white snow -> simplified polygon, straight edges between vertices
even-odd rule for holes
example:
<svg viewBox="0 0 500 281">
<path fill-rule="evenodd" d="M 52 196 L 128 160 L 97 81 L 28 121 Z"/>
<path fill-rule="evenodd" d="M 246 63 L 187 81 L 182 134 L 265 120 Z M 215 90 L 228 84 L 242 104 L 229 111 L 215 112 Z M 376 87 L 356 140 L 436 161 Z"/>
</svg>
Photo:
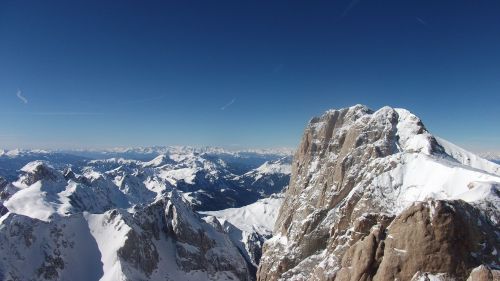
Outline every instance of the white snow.
<svg viewBox="0 0 500 281">
<path fill-rule="evenodd" d="M 18 215 L 10 214 L 0 226 L 0 244 L 2 248 L 0 252 L 0 259 L 4 270 L 8 268 L 8 272 L 3 271 L 2 274 L 15 273 L 16 280 L 32 280 L 41 274 L 36 271 L 51 264 L 47 261 L 48 256 L 53 259 L 59 256 L 64 264 L 64 270 L 58 269 L 58 280 L 73 280 L 78 281 L 97 280 L 102 273 L 97 246 L 90 233 L 87 225 L 81 214 L 61 219 L 56 219 L 50 223 L 45 222 Z"/>
<path fill-rule="evenodd" d="M 49 217 L 56 213 L 58 206 L 53 204 L 49 202 L 46 197 L 47 193 L 41 190 L 42 186 L 40 181 L 27 188 L 21 190 L 16 193 L 8 200 L 3 204 L 10 212 L 19 214 L 38 219 L 44 221 L 49 221 Z"/>
<path fill-rule="evenodd" d="M 385 193 L 388 196 L 393 196 L 395 207 L 395 213 L 399 213 L 414 202 L 420 201 L 424 201 L 431 198 L 436 199 L 460 199 L 470 202 L 484 199 L 489 194 L 486 190 L 491 189 L 491 184 L 500 183 L 500 176 L 489 174 L 473 168 L 442 159 L 427 155 L 423 153 L 416 154 L 405 154 L 401 156 L 401 163 L 395 168 L 375 178 L 372 184 L 379 187 L 376 191 Z M 482 182 L 482 185 L 473 184 L 476 182 Z"/>
<path fill-rule="evenodd" d="M 462 164 L 474 168 L 493 174 L 500 176 L 500 165 L 494 163 L 490 161 L 480 157 L 473 153 L 461 148 L 450 142 L 440 138 L 436 137 L 436 139 L 440 145 L 444 148 L 446 153 Z"/>
<path fill-rule="evenodd" d="M 411 280 L 412 281 L 442 281 L 451 280 L 443 273 L 434 273 L 436 274 L 431 273 L 427 273 L 417 272 L 413 277 Z"/>
<path fill-rule="evenodd" d="M 288 162 L 286 158 L 282 158 L 275 161 L 267 161 L 260 166 L 244 174 L 242 177 L 247 176 L 253 177 L 255 182 L 256 181 L 265 176 L 270 175 L 282 174 L 287 175 L 291 175 L 291 163 Z"/>
<path fill-rule="evenodd" d="M 150 162 L 144 162 L 143 165 L 145 167 L 158 167 L 167 163 L 172 160 L 166 155 L 162 154 L 149 161 Z"/>
<path fill-rule="evenodd" d="M 123 222 L 120 215 L 111 220 L 109 218 L 110 211 L 104 214 L 90 214 L 85 212 L 84 216 L 88 223 L 91 235 L 92 235 L 97 243 L 101 256 L 101 261 L 103 265 L 103 276 L 98 280 L 103 281 L 125 280 L 125 278 L 120 261 L 117 255 L 117 251 L 123 246 L 126 240 L 126 235 L 131 228 Z"/>
<path fill-rule="evenodd" d="M 194 179 L 196 178 L 196 174 L 197 170 L 193 168 L 182 168 L 178 169 L 170 170 L 163 171 L 159 174 L 161 178 L 163 178 L 171 181 L 172 184 L 174 184 L 178 181 L 182 180 L 189 184 L 194 184 Z"/>
<path fill-rule="evenodd" d="M 80 280 L 84 279 L 105 281 L 130 279 L 135 280 L 146 280 L 144 273 L 118 256 L 118 252 L 126 242 L 129 231 L 142 232 L 141 225 L 135 224 L 136 216 L 149 215 L 141 212 L 142 208 L 169 196 L 168 192 L 180 181 L 195 185 L 199 176 L 215 185 L 220 178 L 223 184 L 226 178 L 235 182 L 237 176 L 229 172 L 229 167 L 222 159 L 204 158 L 195 151 L 187 152 L 182 147 L 172 155 L 161 155 L 148 162 L 118 158 L 85 161 L 85 165 L 72 167 L 74 174 L 65 178 L 65 163 L 40 161 L 30 162 L 22 168 L 20 178 L 10 186 L 15 190 L 2 202 L 9 212 L 0 218 L 0 247 L 8 246 L 16 251 L 22 247 L 9 244 L 15 242 L 11 237 L 7 237 L 5 227 L 19 227 L 11 220 L 24 221 L 18 225 L 29 229 L 31 225 L 43 225 L 43 231 L 36 228 L 33 238 L 38 244 L 19 255 L 28 264 L 38 265 L 44 260 L 43 252 L 66 242 L 81 243 L 76 253 L 68 246 L 63 255 L 66 267 L 57 271 L 64 280 Z M 233 273 L 222 270 L 206 268 L 210 272 L 200 271 L 185 272 L 178 264 L 178 246 L 191 253 L 199 251 L 197 246 L 177 241 L 161 230 L 159 239 L 152 240 L 158 251 L 161 265 L 146 279 L 153 280 L 190 280 L 194 281 L 209 280 L 238 280 Z M 201 231 L 217 244 L 204 255 L 207 261 L 218 260 L 229 263 L 223 266 L 234 266 L 242 271 L 246 266 L 239 250 L 235 248 L 231 237 L 220 228 L 218 220 L 213 217 L 212 227 L 201 221 L 198 215 L 194 215 L 189 207 L 176 203 L 176 217 L 183 217 L 172 222 L 172 228 L 188 227 Z M 270 198 L 239 211 L 248 226 L 243 227 L 243 221 L 238 225 L 252 233 L 258 232 L 270 236 L 282 198 Z M 289 173 L 290 165 L 271 161 L 255 170 L 261 174 Z M 199 203 L 188 193 L 179 192 L 179 196 L 171 200 L 191 199 L 192 203 Z M 55 226 L 65 227 L 71 225 L 60 237 L 58 233 L 51 233 Z M 15 259 L 13 254 L 5 257 L 0 266 L 7 266 Z M 226 210 L 229 220 L 237 224 L 237 219 Z M 200 185 L 195 193 L 208 192 Z M 9 155 L 21 155 L 22 151 L 18 151 Z M 57 238 L 64 242 L 51 242 Z M 35 276 L 31 273 L 18 276 Z M 43 165 L 49 173 L 39 168 Z M 275 156 L 258 159 L 273 159 Z M 227 189 L 222 184 L 220 189 Z M 116 217 L 109 217 L 116 212 Z M 17 268 L 24 268 L 21 263 Z"/>
<path fill-rule="evenodd" d="M 468 184 L 469 190 L 457 196 L 454 198 L 463 200 L 467 202 L 473 202 L 482 200 L 489 197 L 495 197 L 495 190 L 500 190 L 500 182 L 483 182 L 475 181 Z"/>
<path fill-rule="evenodd" d="M 27 163 L 25 166 L 24 165 L 21 169 L 22 172 L 29 173 L 34 173 L 38 168 L 38 167 L 43 165 L 53 169 L 53 167 L 45 161 L 38 160 Z"/>
<path fill-rule="evenodd" d="M 238 208 L 231 208 L 218 211 L 213 211 L 199 212 L 203 214 L 214 216 L 223 224 L 226 220 L 241 230 L 248 232 L 257 232 L 261 234 L 269 235 L 271 234 L 278 215 L 279 209 L 283 201 L 283 197 L 273 197 L 262 199 L 252 204 Z"/>
<path fill-rule="evenodd" d="M 399 254 L 406 254 L 407 252 L 407 250 L 394 248 L 392 249 Z"/>
<path fill-rule="evenodd" d="M 431 154 L 431 145 L 430 140 L 431 136 L 428 132 L 419 133 L 421 126 L 419 125 L 420 119 L 409 111 L 405 109 L 397 108 L 399 109 L 395 109 L 399 116 L 397 127 L 397 134 L 399 138 L 399 145 L 403 150 L 413 152 L 421 152 L 425 154 Z"/>
<path fill-rule="evenodd" d="M 264 175 L 275 174 L 279 173 L 282 174 L 290 174 L 291 172 L 291 164 L 285 164 L 278 162 L 271 162 L 267 161 L 262 165 L 260 166 L 255 170 Z"/>
</svg>

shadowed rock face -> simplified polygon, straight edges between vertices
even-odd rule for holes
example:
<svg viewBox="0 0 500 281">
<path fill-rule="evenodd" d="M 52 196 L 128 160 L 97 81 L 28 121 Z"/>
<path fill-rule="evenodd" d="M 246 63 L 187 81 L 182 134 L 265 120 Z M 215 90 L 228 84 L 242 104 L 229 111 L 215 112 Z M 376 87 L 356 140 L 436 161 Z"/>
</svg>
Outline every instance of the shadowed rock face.
<svg viewBox="0 0 500 281">
<path fill-rule="evenodd" d="M 174 274 L 170 280 L 188 280 L 194 271 L 205 275 L 194 280 L 226 280 L 230 278 L 243 281 L 252 280 L 245 260 L 219 225 L 209 225 L 188 207 L 177 193 L 163 197 L 150 205 L 137 207 L 130 213 L 122 209 L 114 209 L 101 214 L 74 214 L 63 217 L 55 217 L 48 222 L 9 212 L 4 219 L 4 223 L 0 229 L 0 280 L 100 280 L 166 280 L 164 273 Z M 110 267 L 119 269 L 119 271 L 105 270 Z M 78 276 L 72 276 L 76 272 L 82 273 Z"/>
<path fill-rule="evenodd" d="M 155 269 L 164 266 L 158 255 L 167 249 L 155 247 L 155 241 L 166 238 L 174 244 L 175 262 L 181 270 L 186 272 L 197 271 L 208 272 L 210 276 L 223 271 L 232 272 L 240 281 L 251 280 L 245 261 L 223 231 L 220 224 L 214 227 L 201 220 L 183 201 L 178 194 L 173 193 L 170 198 L 158 201 L 134 214 L 132 218 L 128 218 L 128 224 L 135 225 L 128 233 L 124 246 L 118 250 L 118 256 L 123 260 L 150 278 Z M 137 228 L 141 231 L 133 230 Z"/>
<path fill-rule="evenodd" d="M 464 202 L 445 203 L 438 201 L 413 205 L 409 202 L 398 202 L 401 184 L 389 178 L 387 183 L 380 180 L 381 176 L 399 170 L 407 157 L 422 155 L 431 158 L 445 158 L 444 149 L 428 131 L 417 117 L 406 111 L 386 107 L 374 112 L 363 106 L 358 105 L 350 108 L 329 111 L 321 117 L 312 119 L 306 129 L 301 143 L 294 157 L 290 183 L 274 229 L 275 237 L 264 245 L 263 254 L 257 275 L 257 280 L 395 280 L 411 280 L 417 272 L 446 273 L 465 280 L 473 268 L 481 264 L 495 264 L 499 254 L 492 256 L 486 253 L 495 246 L 500 250 L 498 234 L 492 222 L 476 208 Z M 483 243 L 488 250 L 480 251 L 475 243 Z M 467 237 L 468 242 L 457 239 L 456 235 Z M 429 208 L 436 213 L 431 219 Z M 474 223 L 474 219 L 480 219 L 481 224 Z M 457 243 L 462 243 L 461 247 L 452 247 Z M 469 257 L 473 250 L 477 257 Z M 498 209 L 493 206 L 493 212 L 498 214 Z M 409 252 L 403 255 L 406 246 Z"/>
<path fill-rule="evenodd" d="M 0 177 L 0 191 L 2 191 L 4 187 L 8 184 L 8 181 L 6 180 L 2 177 Z"/>
<path fill-rule="evenodd" d="M 32 170 L 25 172 L 24 177 L 20 181 L 28 186 L 33 184 L 40 180 L 51 181 L 56 181 L 61 178 L 61 175 L 49 165 L 42 161 L 35 161 L 33 165 Z"/>
<path fill-rule="evenodd" d="M 8 185 L 9 184 L 7 180 L 6 180 L 2 177 L 0 177 L 0 216 L 2 216 L 6 213 L 8 212 L 8 211 L 3 204 L 4 201 L 10 197 L 9 191 L 5 189 Z"/>
</svg>

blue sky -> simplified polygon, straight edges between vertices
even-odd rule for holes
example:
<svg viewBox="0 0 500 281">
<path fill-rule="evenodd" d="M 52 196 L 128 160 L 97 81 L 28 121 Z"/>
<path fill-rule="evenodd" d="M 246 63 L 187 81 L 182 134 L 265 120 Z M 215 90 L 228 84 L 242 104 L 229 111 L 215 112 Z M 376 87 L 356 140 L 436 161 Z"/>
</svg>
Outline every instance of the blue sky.
<svg viewBox="0 0 500 281">
<path fill-rule="evenodd" d="M 407 108 L 421 117 L 431 132 L 475 151 L 500 149 L 500 2 L 495 0 L 461 1 L 378 1 L 355 0 L 347 1 L 0 1 L 0 147 L 57 148 L 166 145 L 179 144 L 236 147 L 296 146 L 308 120 L 326 110 L 361 103 L 376 109 L 385 105 Z"/>
</svg>

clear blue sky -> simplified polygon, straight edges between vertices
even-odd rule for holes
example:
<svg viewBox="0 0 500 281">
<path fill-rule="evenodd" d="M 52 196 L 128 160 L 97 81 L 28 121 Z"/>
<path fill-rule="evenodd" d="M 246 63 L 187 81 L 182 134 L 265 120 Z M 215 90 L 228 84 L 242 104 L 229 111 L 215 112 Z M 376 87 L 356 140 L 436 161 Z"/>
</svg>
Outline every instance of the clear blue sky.
<svg viewBox="0 0 500 281">
<path fill-rule="evenodd" d="M 361 103 L 376 109 L 385 105 L 407 108 L 419 115 L 433 133 L 474 150 L 500 150 L 500 0 L 403 1 L 217 1 L 0 1 L 0 147 L 25 147 L 58 148 L 185 144 L 255 147 L 296 146 L 308 119 L 326 110 Z"/>
</svg>

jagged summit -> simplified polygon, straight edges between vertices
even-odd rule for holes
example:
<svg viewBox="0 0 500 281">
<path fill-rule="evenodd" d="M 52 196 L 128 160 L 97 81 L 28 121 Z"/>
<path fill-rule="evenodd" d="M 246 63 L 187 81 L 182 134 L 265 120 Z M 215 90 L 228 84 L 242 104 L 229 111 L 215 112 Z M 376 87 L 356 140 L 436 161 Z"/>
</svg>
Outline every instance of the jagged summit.
<svg viewBox="0 0 500 281">
<path fill-rule="evenodd" d="M 382 247 L 379 251 L 384 254 L 383 244 L 391 221 L 419 202 L 433 202 L 437 200 L 463 200 L 472 209 L 477 210 L 484 221 L 488 221 L 490 229 L 498 226 L 500 205 L 498 186 L 500 179 L 499 166 L 472 154 L 432 135 L 419 118 L 407 110 L 387 107 L 374 111 L 365 106 L 358 105 L 337 110 L 330 110 L 321 116 L 312 119 L 306 128 L 301 142 L 294 156 L 290 184 L 274 228 L 275 237 L 264 245 L 264 253 L 259 269 L 258 280 L 358 280 L 360 275 L 373 280 L 377 274 L 377 268 L 361 268 L 343 260 L 353 258 L 348 250 L 359 246 L 376 227 L 382 234 L 374 234 L 376 246 Z M 444 273 L 462 277 L 472 270 L 471 266 L 483 264 L 495 268 L 499 266 L 494 259 L 499 257 L 496 253 L 493 258 L 482 253 L 466 268 L 459 272 L 446 268 L 443 264 L 435 263 L 435 267 L 421 267 L 425 272 Z M 404 276 L 391 269 L 384 269 L 394 275 L 379 275 L 384 278 L 406 280 Z M 381 263 L 388 266 L 397 266 L 398 263 L 387 263 L 379 256 L 365 261 L 371 264 Z M 363 235 L 352 231 L 360 221 L 368 225 Z M 495 240 L 480 241 L 489 245 L 489 250 L 498 248 L 499 237 L 498 232 Z M 408 251 L 406 262 L 411 262 L 413 249 L 409 247 L 401 250 Z M 415 273 L 411 267 L 405 274 Z M 337 274 L 345 267 L 342 277 Z M 422 239 L 428 241 L 427 232 Z"/>
<path fill-rule="evenodd" d="M 378 146 L 384 142 L 391 147 L 386 147 L 388 153 L 392 153 L 404 151 L 409 152 L 422 152 L 429 154 L 442 151 L 436 140 L 427 130 L 420 119 L 409 111 L 405 109 L 398 108 L 384 107 L 376 111 L 374 111 L 363 105 L 357 105 L 352 107 L 336 110 L 328 110 L 323 116 L 313 118 L 306 129 L 306 133 L 309 131 L 324 141 L 329 140 L 336 141 L 342 132 L 350 129 L 364 132 L 356 137 L 359 138 L 355 141 L 362 142 L 363 138 L 367 138 L 371 130 L 377 129 L 382 131 L 387 134 L 388 139 L 378 139 L 378 143 L 373 143 L 372 146 Z M 335 131 L 339 135 L 330 135 Z"/>
<path fill-rule="evenodd" d="M 31 185 L 41 180 L 54 182 L 63 179 L 62 174 L 46 161 L 34 161 L 25 165 L 21 170 L 25 174 L 20 178 L 19 182 L 27 186 Z"/>
<path fill-rule="evenodd" d="M 259 225 L 259 229 L 242 232 L 233 226 L 231 233 L 213 217 L 202 219 L 195 210 L 218 210 L 250 204 L 284 188 L 288 184 L 290 161 L 280 155 L 251 153 L 229 154 L 214 150 L 201 152 L 179 147 L 165 154 L 157 155 L 149 151 L 126 154 L 106 154 L 104 158 L 83 158 L 68 154 L 29 152 L 0 156 L 0 248 L 9 250 L 0 252 L 0 280 L 191 280 L 195 281 L 253 280 L 263 241 L 267 239 L 281 200 L 263 200 L 245 209 L 260 214 L 264 211 L 265 216 L 255 216 L 254 220 L 244 220 L 253 224 L 264 219 L 273 222 Z M 245 241 L 236 240 L 234 233 L 238 233 Z M 269 168 L 259 170 L 261 166 Z"/>
</svg>

